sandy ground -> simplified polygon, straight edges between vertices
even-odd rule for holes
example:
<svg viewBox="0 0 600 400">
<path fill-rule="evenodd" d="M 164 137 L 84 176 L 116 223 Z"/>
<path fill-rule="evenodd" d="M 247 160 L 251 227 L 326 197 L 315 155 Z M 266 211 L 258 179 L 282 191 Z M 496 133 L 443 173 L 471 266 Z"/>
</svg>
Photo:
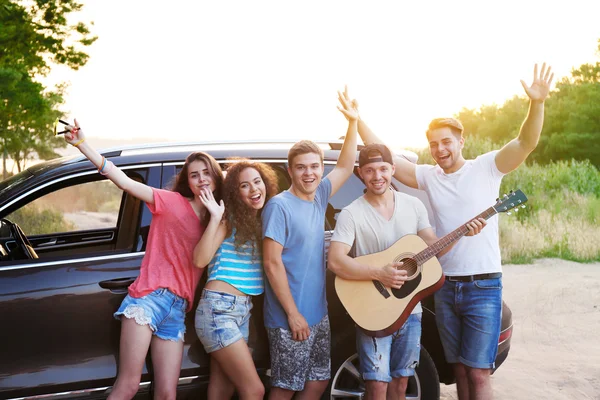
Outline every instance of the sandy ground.
<svg viewBox="0 0 600 400">
<path fill-rule="evenodd" d="M 557 259 L 542 259 L 531 265 L 504 265 L 504 299 L 513 311 L 514 332 L 508 358 L 492 377 L 494 400 L 567 399 L 600 399 L 600 264 L 581 264 Z M 442 387 L 442 400 L 457 399 L 455 385 Z"/>
<path fill-rule="evenodd" d="M 100 212 L 91 212 L 81 211 L 74 213 L 64 213 L 63 217 L 75 225 L 75 230 L 99 229 L 106 228 L 112 228 L 116 226 L 118 216 L 116 213 Z"/>
</svg>

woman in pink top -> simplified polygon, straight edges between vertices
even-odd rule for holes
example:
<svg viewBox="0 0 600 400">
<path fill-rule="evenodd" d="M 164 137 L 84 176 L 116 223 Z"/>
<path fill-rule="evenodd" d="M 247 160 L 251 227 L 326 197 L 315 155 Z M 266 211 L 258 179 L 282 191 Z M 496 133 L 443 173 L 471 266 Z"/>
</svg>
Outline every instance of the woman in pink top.
<svg viewBox="0 0 600 400">
<path fill-rule="evenodd" d="M 147 352 L 151 345 L 156 398 L 175 398 L 183 353 L 183 342 L 185 330 L 185 313 L 191 309 L 195 290 L 204 269 L 194 267 L 193 256 L 194 248 L 202 236 L 211 216 L 200 198 L 201 193 L 208 194 L 219 199 L 224 177 L 219 166 L 211 156 L 201 152 L 192 153 L 187 158 L 183 168 L 177 177 L 172 191 L 153 188 L 130 178 L 85 142 L 85 137 L 76 121 L 74 126 L 67 126 L 66 141 L 80 150 L 98 169 L 101 174 L 106 176 L 121 189 L 145 202 L 153 215 L 146 250 L 138 278 L 129 288 L 129 293 L 114 316 L 122 321 L 118 375 L 109 399 L 131 399 L 137 393 Z"/>
</svg>

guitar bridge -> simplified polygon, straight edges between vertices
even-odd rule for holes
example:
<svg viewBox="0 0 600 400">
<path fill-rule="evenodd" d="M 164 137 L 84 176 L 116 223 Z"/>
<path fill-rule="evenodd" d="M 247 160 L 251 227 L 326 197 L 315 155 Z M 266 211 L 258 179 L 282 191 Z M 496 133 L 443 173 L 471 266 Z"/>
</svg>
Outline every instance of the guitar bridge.
<svg viewBox="0 0 600 400">
<path fill-rule="evenodd" d="M 385 287 L 380 281 L 377 281 L 373 280 L 372 282 L 380 294 L 386 299 L 390 297 L 390 294 Z"/>
</svg>

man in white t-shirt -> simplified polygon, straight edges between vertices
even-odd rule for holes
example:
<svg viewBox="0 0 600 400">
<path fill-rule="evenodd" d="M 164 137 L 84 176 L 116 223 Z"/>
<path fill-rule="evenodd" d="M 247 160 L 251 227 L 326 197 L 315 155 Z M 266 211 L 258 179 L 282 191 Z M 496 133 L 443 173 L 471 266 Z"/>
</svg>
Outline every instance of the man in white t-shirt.
<svg viewBox="0 0 600 400">
<path fill-rule="evenodd" d="M 395 171 L 392 154 L 385 145 L 371 144 L 361 150 L 359 156 L 359 173 L 366 186 L 366 193 L 344 208 L 339 215 L 328 253 L 328 268 L 343 279 L 360 280 L 378 280 L 388 287 L 400 288 L 407 278 L 406 270 L 398 269 L 403 263 L 391 263 L 383 267 L 376 265 L 364 265 L 348 255 L 353 247 L 355 257 L 380 252 L 390 247 L 402 237 L 409 234 L 416 234 L 430 245 L 438 240 L 430 225 L 426 209 L 420 199 L 390 189 L 392 177 Z M 367 399 L 383 399 L 387 398 L 404 399 L 408 380 L 412 376 L 419 360 L 422 310 L 419 302 L 401 328 L 389 336 L 378 338 L 368 336 L 361 329 L 357 329 L 356 335 L 361 374 L 366 383 Z M 478 233 L 485 224 L 485 219 L 468 223 L 470 235 Z"/>
<path fill-rule="evenodd" d="M 445 285 L 435 295 L 437 323 L 447 361 L 453 365 L 459 399 L 492 399 L 492 391 L 490 377 L 496 356 L 500 331 L 502 300 L 501 262 L 498 232 L 498 217 L 494 216 L 488 220 L 489 227 L 479 235 L 459 241 L 450 251 L 439 259 L 446 277 Z M 498 195 L 502 177 L 517 168 L 537 146 L 543 125 L 544 102 L 548 95 L 553 76 L 544 63 L 539 74 L 537 64 L 534 70 L 534 79 L 531 87 L 521 80 L 524 89 L 530 99 L 529 111 L 518 136 L 499 150 L 484 154 L 473 160 L 465 160 L 461 152 L 465 142 L 462 124 L 454 118 L 437 118 L 430 123 L 427 133 L 431 155 L 438 165 L 416 165 L 399 157 L 395 157 L 395 177 L 409 187 L 425 190 L 429 196 L 438 236 L 443 236 L 473 216 L 493 205 Z M 359 120 L 358 128 L 360 136 L 366 144 L 383 142 L 367 127 L 363 120 Z"/>
</svg>

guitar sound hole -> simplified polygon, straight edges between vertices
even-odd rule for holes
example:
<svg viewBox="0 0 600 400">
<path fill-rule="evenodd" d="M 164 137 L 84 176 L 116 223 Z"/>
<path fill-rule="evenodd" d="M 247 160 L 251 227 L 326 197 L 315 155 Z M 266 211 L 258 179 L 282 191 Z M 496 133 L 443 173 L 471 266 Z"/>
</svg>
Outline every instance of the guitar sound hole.
<svg viewBox="0 0 600 400">
<path fill-rule="evenodd" d="M 407 272 L 407 276 L 410 277 L 414 275 L 418 270 L 418 265 L 416 261 L 414 259 L 410 258 L 402 258 L 404 259 L 400 260 L 403 264 L 399 269 L 406 270 Z"/>
<path fill-rule="evenodd" d="M 392 289 L 392 293 L 395 297 L 400 299 L 405 297 L 411 294 L 419 285 L 421 281 L 422 276 L 423 275 L 419 274 L 411 280 L 405 281 L 404 285 L 399 289 Z M 413 275 L 418 271 L 418 267 L 417 263 L 414 259 L 410 258 L 405 258 L 401 260 L 404 264 L 399 268 L 406 270 L 409 277 Z"/>
</svg>

